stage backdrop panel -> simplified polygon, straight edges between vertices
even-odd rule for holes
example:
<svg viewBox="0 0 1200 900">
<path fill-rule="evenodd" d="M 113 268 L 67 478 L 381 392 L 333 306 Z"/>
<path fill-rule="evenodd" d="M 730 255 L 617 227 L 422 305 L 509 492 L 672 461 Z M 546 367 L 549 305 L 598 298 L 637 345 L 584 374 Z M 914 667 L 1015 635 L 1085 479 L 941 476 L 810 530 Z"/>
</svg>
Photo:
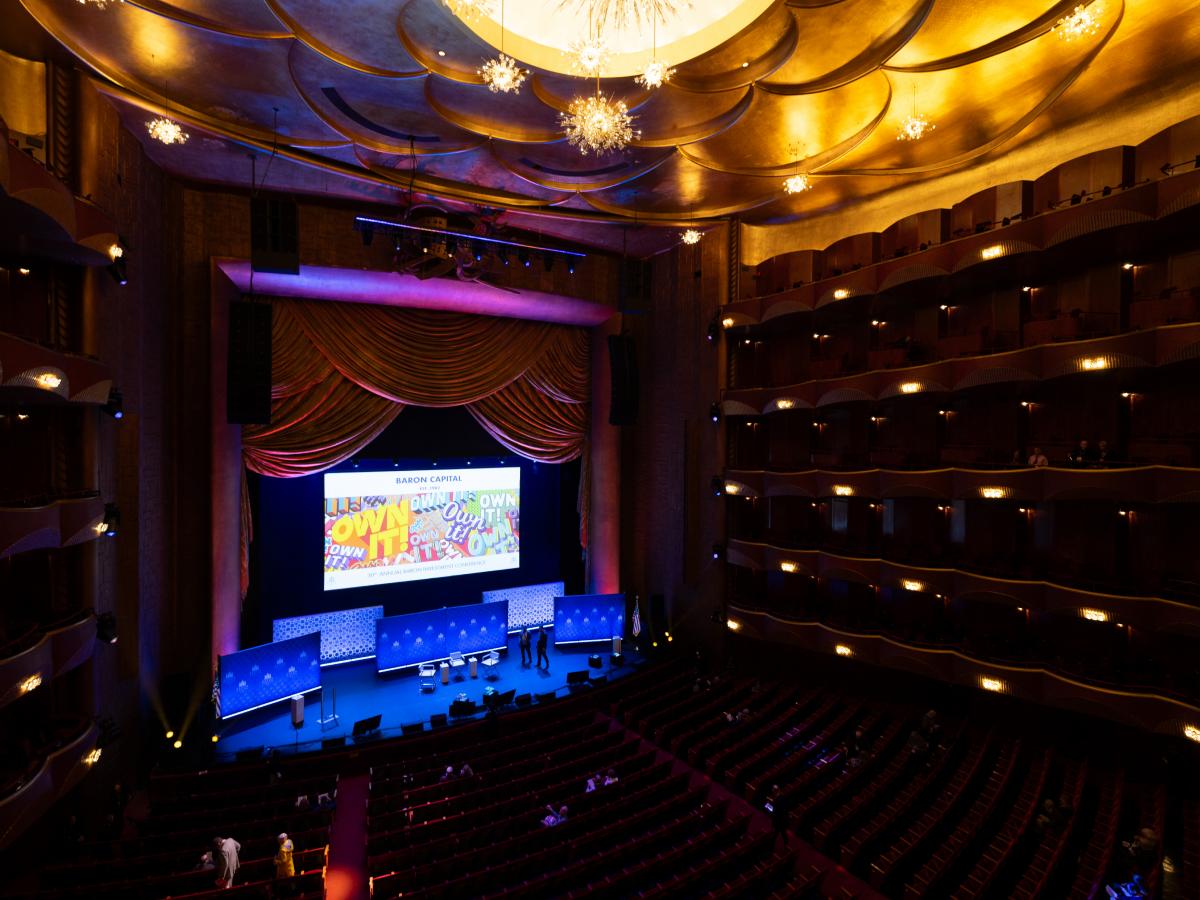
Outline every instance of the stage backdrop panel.
<svg viewBox="0 0 1200 900">
<path fill-rule="evenodd" d="M 552 625 L 554 616 L 554 598 L 564 595 L 565 590 L 564 582 L 558 581 L 482 592 L 483 603 L 508 601 L 508 625 L 510 632 L 542 625 Z"/>
<path fill-rule="evenodd" d="M 376 651 L 377 669 L 381 672 L 446 659 L 454 651 L 467 655 L 506 648 L 508 635 L 508 602 L 501 601 L 493 603 L 464 605 L 376 619 Z"/>
<path fill-rule="evenodd" d="M 623 594 L 561 596 L 554 598 L 554 641 L 556 645 L 596 641 L 609 641 L 613 636 L 624 635 L 625 598 Z"/>
<path fill-rule="evenodd" d="M 316 632 L 287 640 L 263 645 L 220 656 L 218 660 L 218 716 L 225 719 L 295 695 L 309 692 L 321 686 L 320 663 L 320 635 Z"/>
<path fill-rule="evenodd" d="M 320 633 L 320 660 L 322 665 L 365 659 L 375 655 L 375 620 L 383 617 L 384 606 L 372 606 L 310 615 L 274 619 L 272 640 L 276 642 L 315 632 Z"/>
</svg>

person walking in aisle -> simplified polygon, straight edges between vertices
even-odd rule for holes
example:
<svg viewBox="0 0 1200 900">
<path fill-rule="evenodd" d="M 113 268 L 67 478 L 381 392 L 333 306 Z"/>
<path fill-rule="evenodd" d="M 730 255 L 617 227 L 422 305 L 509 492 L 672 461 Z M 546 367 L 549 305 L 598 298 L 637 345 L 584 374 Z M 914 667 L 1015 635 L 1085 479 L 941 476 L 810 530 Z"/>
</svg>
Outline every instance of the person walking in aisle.
<svg viewBox="0 0 1200 900">
<path fill-rule="evenodd" d="M 546 652 L 547 644 L 547 634 L 544 626 L 539 627 L 537 642 L 537 666 L 540 670 L 543 659 L 545 660 L 547 672 L 549 669 L 549 660 Z"/>
<path fill-rule="evenodd" d="M 521 654 L 522 666 L 527 666 L 532 664 L 531 637 L 528 627 L 522 629 L 519 639 L 519 643 Z"/>
<path fill-rule="evenodd" d="M 237 841 L 230 837 L 216 837 L 214 841 L 214 859 L 218 872 L 216 883 L 219 888 L 228 889 L 232 888 L 234 877 L 240 866 L 240 860 L 239 855 L 241 847 Z"/>
</svg>

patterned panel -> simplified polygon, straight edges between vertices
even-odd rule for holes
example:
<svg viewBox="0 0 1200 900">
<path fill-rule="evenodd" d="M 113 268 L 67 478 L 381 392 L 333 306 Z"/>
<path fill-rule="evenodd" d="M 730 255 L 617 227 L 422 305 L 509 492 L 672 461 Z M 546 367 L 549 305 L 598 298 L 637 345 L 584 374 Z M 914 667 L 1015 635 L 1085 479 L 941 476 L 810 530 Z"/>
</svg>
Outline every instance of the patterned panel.
<svg viewBox="0 0 1200 900">
<path fill-rule="evenodd" d="M 454 650 L 465 655 L 506 647 L 508 638 L 508 606 L 504 600 L 487 604 L 474 604 L 381 618 L 376 621 L 376 655 L 378 671 L 384 671 L 447 658 Z"/>
<path fill-rule="evenodd" d="M 383 606 L 372 606 L 310 615 L 277 619 L 273 621 L 273 641 L 279 641 L 320 631 L 321 638 L 320 659 L 322 665 L 350 660 L 367 658 L 375 654 L 375 621 L 383 616 Z"/>
<path fill-rule="evenodd" d="M 621 594 L 577 595 L 554 598 L 554 638 L 555 645 L 589 641 L 609 641 L 614 636 L 624 634 L 625 595 Z"/>
<path fill-rule="evenodd" d="M 220 717 L 227 718 L 319 687 L 321 683 L 320 666 L 320 639 L 317 632 L 284 641 L 270 643 L 219 657 L 217 703 Z"/>
<path fill-rule="evenodd" d="M 483 603 L 507 600 L 509 605 L 508 622 L 510 633 L 526 628 L 552 624 L 554 617 L 554 598 L 563 596 L 566 585 L 562 581 L 482 592 Z"/>
</svg>

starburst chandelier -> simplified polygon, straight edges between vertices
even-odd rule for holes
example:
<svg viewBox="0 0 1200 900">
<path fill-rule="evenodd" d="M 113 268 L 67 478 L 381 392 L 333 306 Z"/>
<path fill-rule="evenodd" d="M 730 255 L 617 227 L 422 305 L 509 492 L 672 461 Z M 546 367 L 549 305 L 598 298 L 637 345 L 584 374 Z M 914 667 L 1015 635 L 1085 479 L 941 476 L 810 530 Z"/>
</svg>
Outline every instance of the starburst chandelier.
<svg viewBox="0 0 1200 900">
<path fill-rule="evenodd" d="M 500 45 L 498 57 L 486 61 L 477 71 L 492 93 L 518 93 L 526 75 L 525 71 L 519 67 L 514 59 L 504 53 L 504 2 L 501 0 L 500 13 Z"/>
<path fill-rule="evenodd" d="M 583 156 L 591 152 L 598 154 L 624 149 L 630 141 L 640 136 L 640 131 L 633 127 L 633 119 L 623 101 L 609 99 L 601 95 L 598 84 L 595 95 L 573 98 L 566 113 L 559 113 L 559 120 L 571 145 L 578 147 Z"/>
<path fill-rule="evenodd" d="M 611 28 L 618 30 L 630 29 L 660 21 L 665 23 L 691 8 L 692 0 L 562 0 L 560 6 L 569 7 L 582 13 L 601 30 Z"/>
<path fill-rule="evenodd" d="M 159 116 L 145 123 L 150 137 L 166 145 L 183 144 L 187 142 L 190 136 L 181 126 L 178 122 L 166 116 Z"/>
<path fill-rule="evenodd" d="M 102 10 L 106 8 L 111 3 L 123 3 L 125 0 L 76 0 L 81 5 L 90 5 Z"/>
<path fill-rule="evenodd" d="M 657 19 L 655 19 L 652 28 L 652 51 L 651 58 L 642 72 L 634 79 L 637 83 L 648 89 L 654 89 L 669 81 L 677 71 L 667 63 L 657 58 Z"/>
<path fill-rule="evenodd" d="M 809 175 L 797 172 L 784 180 L 784 189 L 787 194 L 797 194 L 809 190 L 811 186 Z"/>
<path fill-rule="evenodd" d="M 694 228 L 688 228 L 680 234 L 680 239 L 683 244 L 692 245 L 698 244 L 702 237 L 702 232 Z"/>
<path fill-rule="evenodd" d="M 913 113 L 902 120 L 897 138 L 900 141 L 916 141 L 934 130 L 936 126 L 927 118 L 918 113 L 916 99 L 916 85 L 913 89 Z"/>
<path fill-rule="evenodd" d="M 480 18 L 490 15 L 493 8 L 493 0 L 442 0 L 445 4 L 457 17 L 466 21 L 474 21 Z"/>
<path fill-rule="evenodd" d="M 1101 2 L 1093 3 L 1080 3 L 1067 15 L 1059 19 L 1053 28 L 1061 40 L 1069 42 L 1084 37 L 1095 35 L 1100 30 L 1100 19 L 1103 9 Z"/>
<path fill-rule="evenodd" d="M 599 76 L 608 61 L 610 52 L 606 41 L 597 32 L 571 42 L 568 46 L 572 69 L 586 76 Z"/>
</svg>

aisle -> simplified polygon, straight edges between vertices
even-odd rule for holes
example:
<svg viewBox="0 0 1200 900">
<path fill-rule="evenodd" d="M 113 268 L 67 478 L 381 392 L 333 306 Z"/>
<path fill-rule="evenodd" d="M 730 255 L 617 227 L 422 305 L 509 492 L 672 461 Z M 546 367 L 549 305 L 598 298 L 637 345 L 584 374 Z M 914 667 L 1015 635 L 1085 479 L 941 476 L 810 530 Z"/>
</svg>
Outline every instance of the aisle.
<svg viewBox="0 0 1200 900">
<path fill-rule="evenodd" d="M 330 828 L 329 843 L 330 847 L 325 896 L 327 900 L 368 900 L 369 894 L 366 872 L 366 819 L 369 788 L 369 774 L 341 776 L 338 785 L 337 806 Z"/>
</svg>

